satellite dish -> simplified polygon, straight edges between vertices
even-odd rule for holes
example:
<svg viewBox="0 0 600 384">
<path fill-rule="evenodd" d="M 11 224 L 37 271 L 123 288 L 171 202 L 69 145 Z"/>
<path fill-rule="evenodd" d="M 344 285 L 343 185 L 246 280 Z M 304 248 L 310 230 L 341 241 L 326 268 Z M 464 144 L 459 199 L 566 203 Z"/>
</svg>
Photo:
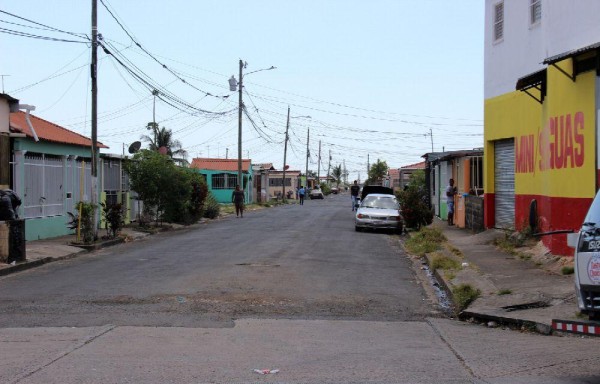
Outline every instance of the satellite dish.
<svg viewBox="0 0 600 384">
<path fill-rule="evenodd" d="M 289 165 L 285 165 L 284 169 L 287 170 L 289 169 Z"/>
<path fill-rule="evenodd" d="M 164 146 L 160 146 L 162 147 L 159 147 L 158 152 L 162 155 L 167 155 L 168 151 L 168 148 Z"/>
<path fill-rule="evenodd" d="M 139 141 L 134 141 L 129 147 L 128 152 L 131 154 L 133 154 L 139 151 L 141 147 L 141 142 Z"/>
</svg>

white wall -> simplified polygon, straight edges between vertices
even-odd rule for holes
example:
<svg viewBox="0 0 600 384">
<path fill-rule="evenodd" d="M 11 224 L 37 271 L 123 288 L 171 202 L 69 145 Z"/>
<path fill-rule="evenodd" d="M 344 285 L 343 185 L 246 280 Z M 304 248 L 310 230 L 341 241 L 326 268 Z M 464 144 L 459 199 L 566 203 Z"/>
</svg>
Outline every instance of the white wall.
<svg viewBox="0 0 600 384">
<path fill-rule="evenodd" d="M 547 58 L 596 43 L 600 41 L 600 0 L 542 0 L 542 20 L 538 25 L 530 26 L 530 0 L 504 0 L 504 38 L 498 42 L 493 42 L 494 9 L 499 0 L 486 0 L 485 14 L 484 63 L 484 76 L 485 80 L 484 95 L 486 99 L 513 91 L 519 78 L 545 68 L 543 61 Z"/>
<path fill-rule="evenodd" d="M 0 133 L 9 133 L 10 117 L 10 109 L 8 101 L 2 98 L 0 98 Z"/>
</svg>

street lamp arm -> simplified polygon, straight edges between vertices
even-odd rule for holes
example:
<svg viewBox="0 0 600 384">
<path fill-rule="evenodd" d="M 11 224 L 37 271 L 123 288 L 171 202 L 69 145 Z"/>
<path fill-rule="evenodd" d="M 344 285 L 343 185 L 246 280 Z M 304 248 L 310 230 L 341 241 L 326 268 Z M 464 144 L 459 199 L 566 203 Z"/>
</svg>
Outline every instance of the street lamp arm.
<svg viewBox="0 0 600 384">
<path fill-rule="evenodd" d="M 269 67 L 271 68 L 266 68 L 253 71 L 249 72 L 244 74 L 244 76 L 246 76 L 250 74 L 262 71 L 264 71 L 276 69 L 276 67 L 274 66 Z"/>
</svg>

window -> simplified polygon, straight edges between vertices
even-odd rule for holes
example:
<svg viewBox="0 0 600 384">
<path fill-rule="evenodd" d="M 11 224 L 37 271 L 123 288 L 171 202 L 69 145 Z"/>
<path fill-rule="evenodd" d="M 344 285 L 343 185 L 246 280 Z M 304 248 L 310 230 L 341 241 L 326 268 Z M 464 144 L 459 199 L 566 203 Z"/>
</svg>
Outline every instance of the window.
<svg viewBox="0 0 600 384">
<path fill-rule="evenodd" d="M 212 177 L 212 189 L 226 189 L 225 178 L 225 174 L 213 174 Z"/>
<path fill-rule="evenodd" d="M 65 170 L 62 157 L 35 153 L 27 153 L 24 158 L 25 176 L 25 184 L 23 200 L 23 210 L 25 218 L 31 218 L 48 217 L 60 215 L 64 213 L 63 177 Z"/>
<path fill-rule="evenodd" d="M 541 20 L 541 11 L 542 13 L 541 4 L 541 0 L 530 0 L 530 21 L 531 25 L 533 25 L 538 24 Z"/>
<path fill-rule="evenodd" d="M 470 157 L 470 189 L 469 193 L 479 196 L 483 195 L 484 190 L 483 187 L 483 156 L 478 156 L 476 157 Z"/>
<path fill-rule="evenodd" d="M 502 39 L 503 37 L 503 31 L 504 11 L 503 2 L 500 2 L 495 5 L 494 22 L 494 41 L 498 41 Z"/>
<path fill-rule="evenodd" d="M 238 175 L 236 174 L 228 174 L 227 177 L 227 188 L 231 189 L 235 189 L 235 188 L 238 184 Z"/>
<path fill-rule="evenodd" d="M 282 178 L 270 178 L 269 181 L 269 186 L 272 187 L 281 187 L 282 185 Z M 291 178 L 287 178 L 287 176 L 285 180 L 285 185 L 287 186 L 291 186 Z"/>
</svg>

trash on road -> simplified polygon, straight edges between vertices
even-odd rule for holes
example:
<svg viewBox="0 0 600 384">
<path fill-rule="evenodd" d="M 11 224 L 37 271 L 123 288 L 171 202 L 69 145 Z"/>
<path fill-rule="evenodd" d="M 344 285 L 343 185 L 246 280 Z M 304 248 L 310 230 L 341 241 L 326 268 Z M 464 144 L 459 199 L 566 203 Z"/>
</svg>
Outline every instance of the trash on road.
<svg viewBox="0 0 600 384">
<path fill-rule="evenodd" d="M 275 374 L 279 372 L 279 369 L 254 369 L 253 371 L 256 373 L 264 375 L 269 374 Z"/>
<path fill-rule="evenodd" d="M 464 261 L 461 265 L 463 266 L 461 267 L 468 267 L 469 265 L 469 263 L 465 262 Z"/>
</svg>

